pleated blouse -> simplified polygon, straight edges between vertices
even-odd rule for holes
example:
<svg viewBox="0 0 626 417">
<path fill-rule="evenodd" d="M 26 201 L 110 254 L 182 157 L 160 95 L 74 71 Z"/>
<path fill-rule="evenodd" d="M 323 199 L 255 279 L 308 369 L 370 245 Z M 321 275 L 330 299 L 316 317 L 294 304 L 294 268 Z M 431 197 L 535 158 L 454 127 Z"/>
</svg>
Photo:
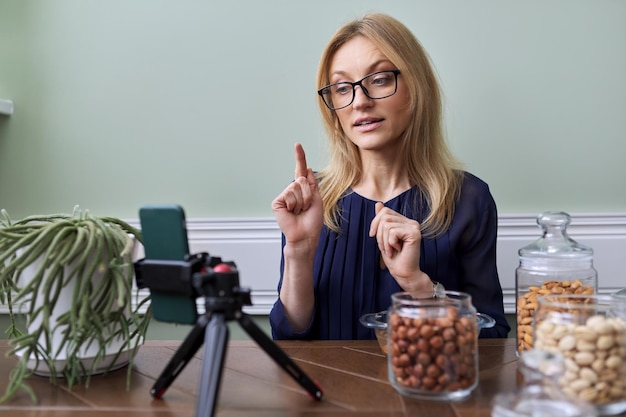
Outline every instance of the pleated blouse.
<svg viewBox="0 0 626 417">
<path fill-rule="evenodd" d="M 386 268 L 381 267 L 381 255 L 374 237 L 369 237 L 369 226 L 375 215 L 375 202 L 349 190 L 339 201 L 342 234 L 324 227 L 320 236 L 314 263 L 314 278 L 315 305 L 313 317 L 307 329 L 302 332 L 294 332 L 287 319 L 280 298 L 275 303 L 269 315 L 273 339 L 346 340 L 375 338 L 373 331 L 360 324 L 359 319 L 362 314 L 386 310 L 391 302 L 391 295 L 402 290 Z M 510 329 L 504 315 L 503 296 L 496 265 L 497 208 L 487 184 L 473 174 L 465 173 L 460 195 L 451 225 L 445 233 L 435 238 L 422 237 L 420 264 L 422 270 L 433 280 L 441 282 L 446 289 L 467 292 L 472 296 L 472 302 L 478 311 L 492 316 L 497 322 L 494 328 L 481 330 L 480 337 L 506 337 Z M 428 209 L 419 189 L 415 186 L 385 203 L 387 207 L 419 222 L 426 217 Z M 280 265 L 279 293 L 282 284 L 284 256 Z"/>
</svg>

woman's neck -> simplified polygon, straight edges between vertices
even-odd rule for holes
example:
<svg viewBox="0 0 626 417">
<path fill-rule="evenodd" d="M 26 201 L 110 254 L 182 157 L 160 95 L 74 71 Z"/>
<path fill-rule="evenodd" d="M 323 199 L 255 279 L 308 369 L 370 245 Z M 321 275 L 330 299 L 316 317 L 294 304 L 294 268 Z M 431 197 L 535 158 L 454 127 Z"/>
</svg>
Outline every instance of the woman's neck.
<svg viewBox="0 0 626 417">
<path fill-rule="evenodd" d="M 376 201 L 386 202 L 409 189 L 411 186 L 408 175 L 405 168 L 397 161 L 388 162 L 378 161 L 364 161 L 362 177 L 359 182 L 351 186 L 352 190 L 364 197 Z"/>
</svg>

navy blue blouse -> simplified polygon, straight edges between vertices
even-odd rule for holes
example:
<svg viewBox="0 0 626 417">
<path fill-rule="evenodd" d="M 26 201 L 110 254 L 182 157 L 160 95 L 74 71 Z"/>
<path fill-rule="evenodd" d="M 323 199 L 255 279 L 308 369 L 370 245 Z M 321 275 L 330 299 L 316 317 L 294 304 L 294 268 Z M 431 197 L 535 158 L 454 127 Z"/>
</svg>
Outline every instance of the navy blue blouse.
<svg viewBox="0 0 626 417">
<path fill-rule="evenodd" d="M 297 333 L 292 330 L 279 298 L 270 313 L 270 322 L 274 339 L 307 339 L 311 340 L 342 339 L 346 340 L 375 338 L 373 331 L 360 324 L 359 319 L 361 315 L 388 309 L 391 295 L 402 290 L 386 268 L 381 269 L 380 254 L 375 238 L 368 235 L 370 224 L 375 215 L 375 202 L 349 190 L 339 202 L 342 218 L 341 225 L 342 233 L 338 234 L 324 227 L 320 237 L 314 264 L 314 287 L 316 304 L 312 321 L 305 331 Z M 487 184 L 470 173 L 465 173 L 460 195 L 451 225 L 445 233 L 435 238 L 422 237 L 420 263 L 422 271 L 428 274 L 430 278 L 443 284 L 446 289 L 466 292 L 472 296 L 472 302 L 478 311 L 492 316 L 497 322 L 494 328 L 481 330 L 480 337 L 506 337 L 510 329 L 504 315 L 503 296 L 496 265 L 497 208 Z M 385 203 L 386 206 L 421 223 L 428 208 L 418 188 L 415 186 Z M 281 258 L 281 275 L 278 287 L 280 292 L 285 258 Z"/>
</svg>

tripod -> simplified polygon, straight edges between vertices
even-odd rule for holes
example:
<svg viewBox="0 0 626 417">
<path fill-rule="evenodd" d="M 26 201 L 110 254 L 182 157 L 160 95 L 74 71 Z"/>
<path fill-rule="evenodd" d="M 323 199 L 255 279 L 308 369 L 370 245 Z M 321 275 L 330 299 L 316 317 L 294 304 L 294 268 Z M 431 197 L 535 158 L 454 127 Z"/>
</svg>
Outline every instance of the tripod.
<svg viewBox="0 0 626 417">
<path fill-rule="evenodd" d="M 285 354 L 254 322 L 241 308 L 245 305 L 252 305 L 249 289 L 239 287 L 239 277 L 234 262 L 223 263 L 218 258 L 214 258 L 213 267 L 206 265 L 198 272 L 193 274 L 191 281 L 197 295 L 204 297 L 206 309 L 205 314 L 198 317 L 194 326 L 161 374 L 151 390 L 151 395 L 156 398 L 161 398 L 167 389 L 184 368 L 201 346 L 205 346 L 196 412 L 196 417 L 205 417 L 214 416 L 221 379 L 229 333 L 226 322 L 235 320 L 260 347 L 316 400 L 321 400 L 323 394 L 321 389 L 302 371 L 300 367 Z M 192 256 L 194 266 L 190 268 L 189 263 L 143 260 L 136 264 L 136 270 L 139 281 L 149 287 L 148 272 L 159 269 L 163 278 L 163 268 L 169 268 L 174 274 L 164 274 L 170 277 L 192 270 L 196 270 L 199 259 L 206 264 L 206 254 Z M 162 279 L 156 284 L 162 291 L 164 282 Z"/>
</svg>

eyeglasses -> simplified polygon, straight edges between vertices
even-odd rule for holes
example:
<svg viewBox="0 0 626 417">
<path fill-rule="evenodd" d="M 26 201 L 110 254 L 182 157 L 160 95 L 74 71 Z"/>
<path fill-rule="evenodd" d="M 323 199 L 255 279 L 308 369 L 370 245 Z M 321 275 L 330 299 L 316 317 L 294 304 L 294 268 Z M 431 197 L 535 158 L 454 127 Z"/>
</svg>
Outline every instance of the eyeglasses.
<svg viewBox="0 0 626 417">
<path fill-rule="evenodd" d="M 328 85 L 318 90 L 318 93 L 328 108 L 332 110 L 336 110 L 344 108 L 350 105 L 354 101 L 355 95 L 355 87 L 360 86 L 364 94 L 371 99 L 381 99 L 389 97 L 395 94 L 397 90 L 397 77 L 400 72 L 399 70 L 386 70 L 372 73 L 355 82 L 341 82 Z"/>
</svg>

